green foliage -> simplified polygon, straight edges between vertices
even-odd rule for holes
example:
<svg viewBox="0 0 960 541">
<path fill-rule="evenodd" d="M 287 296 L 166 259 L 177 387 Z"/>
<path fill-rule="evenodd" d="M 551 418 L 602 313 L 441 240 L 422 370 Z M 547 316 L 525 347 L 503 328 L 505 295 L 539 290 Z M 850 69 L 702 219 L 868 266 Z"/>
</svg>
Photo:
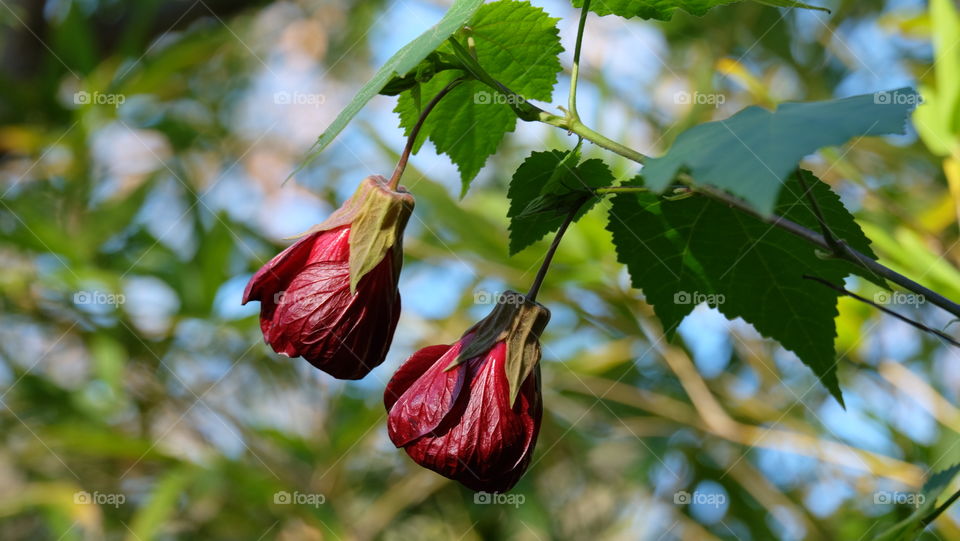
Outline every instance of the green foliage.
<svg viewBox="0 0 960 541">
<path fill-rule="evenodd" d="M 919 494 L 912 494 L 914 501 L 913 510 L 907 517 L 890 528 L 877 537 L 875 541 L 904 541 L 917 539 L 924 528 L 946 508 L 937 508 L 937 500 L 953 481 L 960 469 L 960 464 L 956 464 L 931 475 L 923 486 Z M 950 498 L 956 498 L 956 493 Z"/>
<path fill-rule="evenodd" d="M 418 201 L 404 240 L 404 317 L 388 362 L 360 383 L 333 382 L 301 360 L 277 356 L 264 344 L 257 316 L 236 307 L 245 278 L 291 242 L 275 238 L 294 201 L 331 209 L 356 182 L 354 162 L 394 159 L 402 140 L 386 139 L 389 111 L 370 110 L 372 148 L 326 153 L 311 169 L 312 193 L 280 182 L 298 142 L 289 132 L 318 128 L 287 109 L 262 107 L 263 80 L 289 52 L 307 53 L 329 83 L 329 103 L 349 103 L 370 72 L 370 54 L 391 56 L 372 21 L 416 23 L 406 10 L 332 0 L 311 13 L 313 3 L 233 2 L 210 8 L 150 0 L 135 2 L 21 2 L 0 9 L 0 42 L 15 54 L 0 62 L 0 259 L 0 379 L 2 386 L 0 465 L 0 539 L 180 539 L 185 540 L 290 539 L 598 539 L 668 536 L 767 539 L 784 538 L 787 516 L 797 539 L 866 539 L 915 511 L 907 505 L 882 518 L 870 492 L 891 482 L 906 495 L 920 490 L 929 464 L 953 464 L 958 437 L 950 415 L 929 418 L 914 405 L 955 403 L 943 361 L 950 353 L 934 338 L 899 327 L 896 348 L 878 339 L 892 319 L 848 298 L 838 299 L 837 348 L 846 355 L 836 374 L 849 389 L 870 391 L 845 414 L 821 407 L 819 395 L 793 385 L 808 368 L 775 360 L 773 341 L 753 341 L 735 325 L 691 337 L 731 341 L 719 373 L 708 374 L 695 342 L 665 346 L 656 321 L 663 304 L 646 305 L 626 283 L 606 226 L 627 238 L 619 253 L 633 274 L 661 264 L 643 246 L 662 243 L 607 222 L 607 212 L 589 212 L 566 232 L 540 296 L 556 316 L 543 332 L 543 425 L 533 465 L 516 490 L 521 506 L 477 504 L 473 495 L 384 445 L 381 388 L 393 368 L 414 348 L 455 340 L 480 317 L 478 290 L 528 285 L 545 246 L 504 256 L 507 213 L 514 233 L 553 224 L 586 190 L 552 189 L 610 177 L 600 161 L 540 156 L 550 175 L 530 170 L 519 199 L 507 200 L 503 183 L 490 182 L 459 202 L 448 183 L 410 166 L 403 179 Z M 830 185 L 854 195 L 856 217 L 883 263 L 952 298 L 960 297 L 956 201 L 938 173 L 957 133 L 939 98 L 957 94 L 949 74 L 957 68 L 946 3 L 934 0 L 932 20 L 909 12 L 912 39 L 927 42 L 932 30 L 939 59 L 933 68 L 922 47 L 886 56 L 936 90 L 934 114 L 913 117 L 927 147 L 869 139 L 826 157 Z M 667 40 L 662 60 L 681 76 L 717 82 L 717 61 L 741 57 L 756 86 L 728 86 L 737 102 L 775 101 L 778 84 L 799 80 L 809 95 L 830 95 L 854 69 L 825 60 L 824 43 L 849 36 L 845 29 L 881 21 L 894 35 L 905 14 L 877 3 L 837 0 L 835 14 L 816 25 L 771 24 L 781 14 L 746 2 L 649 28 Z M 696 203 L 717 219 L 671 268 L 693 284 L 721 257 L 702 248 L 709 240 L 751 262 L 791 263 L 776 286 L 827 289 L 808 280 L 796 284 L 793 253 L 812 263 L 811 250 L 774 230 L 748 251 L 757 227 L 735 223 L 733 211 L 699 199 L 655 200 L 647 194 L 616 198 L 669 241 L 686 233 L 666 222 Z M 585 45 L 582 88 L 600 88 L 603 102 L 581 110 L 583 123 L 610 137 L 643 124 L 655 136 L 705 120 L 710 108 L 673 111 L 633 108 L 623 120 L 606 106 L 658 88 L 666 72 L 625 94 L 616 69 L 591 64 L 596 52 L 624 41 L 590 28 Z M 567 147 L 570 135 L 555 129 L 540 146 L 512 137 L 500 142 L 492 178 L 505 180 L 532 150 Z M 810 180 L 832 230 L 863 252 L 874 255 L 834 192 Z M 912 537 L 948 503 L 950 469 L 928 480 L 923 511 L 894 531 Z M 671 498 L 679 484 L 690 493 L 710 485 L 728 495 L 714 522 Z M 70 104 L 69 91 L 121 92 L 129 98 L 121 108 Z M 424 102 L 431 94 L 422 83 L 450 57 L 435 55 L 409 70 Z M 127 294 L 120 306 L 81 305 L 74 300 L 79 290 Z M 921 533 L 928 538 L 956 539 L 955 518 L 944 513 Z M 737 264 L 735 270 L 757 293 L 733 290 L 739 296 L 781 292 Z M 249 101 L 280 133 L 237 121 Z M 77 491 L 127 497 L 123 504 L 77 504 Z M 843 262 L 823 260 L 816 275 L 827 279 L 856 272 Z M 281 492 L 328 497 L 323 505 L 277 503 Z M 811 505 L 811 495 L 840 484 L 834 509 Z M 163 160 L 131 168 L 124 158 L 143 156 L 142 136 Z M 787 217 L 817 230 L 813 215 L 799 198 Z M 875 290 L 863 272 L 846 286 L 869 298 Z M 926 322 L 946 322 L 929 303 L 913 310 Z M 785 306 L 764 302 L 776 326 L 799 292 Z M 814 315 L 829 315 L 828 302 L 810 295 Z M 119 124 L 139 138 L 105 139 Z M 619 179 L 626 164 L 603 156 Z M 329 44 L 325 55 L 302 42 Z M 895 351 L 910 351 L 907 363 L 896 361 Z M 667 257 L 685 246 L 667 243 Z M 832 434 L 836 421 L 852 430 Z M 503 124 L 515 122 L 503 105 Z"/>
<path fill-rule="evenodd" d="M 809 366 L 839 402 L 842 398 L 836 375 L 836 357 L 834 347 L 837 292 L 803 276 L 814 276 L 839 285 L 855 268 L 845 262 L 820 258 L 806 242 L 760 220 L 704 197 L 696 196 L 674 201 L 662 200 L 649 193 L 616 195 L 607 225 L 617 249 L 618 259 L 628 267 L 634 287 L 642 289 L 669 336 L 700 301 L 712 304 L 730 319 L 741 317 L 764 335 L 778 341 Z M 821 208 L 830 228 L 853 247 L 873 257 L 868 241 L 853 218 L 827 186 L 811 175 L 804 177 Z M 776 209 L 777 214 L 811 227 L 817 227 L 816 219 L 808 206 L 796 176 L 789 178 Z"/>
<path fill-rule="evenodd" d="M 469 22 L 467 28 L 456 37 L 466 46 L 473 45 L 477 61 L 495 79 L 527 100 L 550 100 L 561 68 L 558 56 L 562 50 L 556 25 L 557 19 L 549 17 L 543 10 L 524 1 L 501 0 L 483 6 Z M 495 91 L 481 81 L 469 80 L 455 89 L 439 103 L 425 122 L 416 149 L 428 136 L 439 152 L 447 154 L 461 172 L 462 196 L 467 192 L 470 183 L 497 148 L 506 133 L 514 131 L 516 116 L 510 106 L 509 97 Z M 421 97 L 412 89 L 401 94 L 396 108 L 406 133 L 410 133 L 419 116 L 421 103 L 425 103 L 461 73 L 446 71 L 417 87 Z M 450 44 L 445 44 L 438 50 L 442 53 L 451 53 Z"/>
<path fill-rule="evenodd" d="M 681 9 L 694 15 L 702 15 L 711 9 L 718 6 L 735 3 L 741 0 L 598 0 L 590 3 L 590 10 L 602 16 L 612 14 L 627 18 L 638 17 L 649 19 L 670 20 L 677 9 Z M 824 8 L 790 0 L 753 0 L 763 4 L 781 7 L 801 8 L 830 11 Z M 573 0 L 573 5 L 578 8 L 584 6 L 584 0 Z"/>
<path fill-rule="evenodd" d="M 426 31 L 395 53 L 355 95 L 347 106 L 319 138 L 306 161 L 310 161 L 322 152 L 347 125 L 353 117 L 397 75 L 402 76 L 415 68 L 445 40 L 460 29 L 483 4 L 483 0 L 456 0 L 440 22 Z"/>
<path fill-rule="evenodd" d="M 510 209 L 507 214 L 510 219 L 510 254 L 515 254 L 552 232 L 557 230 L 574 206 L 581 206 L 573 221 L 578 220 L 596 204 L 597 198 L 593 194 L 593 189 L 611 185 L 615 179 L 607 166 L 600 159 L 593 159 L 580 163 L 580 147 L 567 151 L 554 150 L 545 152 L 534 152 L 519 166 L 512 178 L 507 196 L 510 200 Z"/>
<path fill-rule="evenodd" d="M 786 178 L 802 158 L 822 147 L 841 144 L 854 137 L 905 132 L 905 124 L 919 97 L 912 89 L 902 88 L 897 90 L 820 102 L 782 104 L 772 112 L 756 106 L 748 107 L 728 119 L 698 125 L 682 133 L 664 156 L 648 160 L 644 170 L 646 184 L 654 191 L 663 191 L 681 170 L 687 170 L 698 185 L 711 185 L 728 191 L 742 198 L 764 214 L 771 213 Z"/>
<path fill-rule="evenodd" d="M 938 155 L 960 154 L 960 139 L 956 134 L 960 133 L 960 48 L 955 46 L 960 38 L 960 13 L 952 0 L 930 0 L 930 19 L 932 23 L 934 50 L 935 75 L 934 84 L 922 84 L 920 89 L 924 102 L 916 109 L 915 116 L 917 130 L 927 146 Z"/>
</svg>

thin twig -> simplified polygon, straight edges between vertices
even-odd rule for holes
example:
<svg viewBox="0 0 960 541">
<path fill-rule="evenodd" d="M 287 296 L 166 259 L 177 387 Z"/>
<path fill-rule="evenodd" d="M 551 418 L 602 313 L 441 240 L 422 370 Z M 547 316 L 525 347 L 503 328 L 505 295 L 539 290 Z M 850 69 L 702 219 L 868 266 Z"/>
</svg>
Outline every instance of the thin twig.
<svg viewBox="0 0 960 541">
<path fill-rule="evenodd" d="M 852 263 L 900 286 L 907 290 L 922 296 L 927 300 L 954 315 L 960 318 L 960 305 L 932 290 L 893 270 L 851 247 L 841 240 L 838 244 L 842 249 L 837 257 Z M 765 215 L 758 212 L 749 205 L 741 200 L 722 191 L 705 186 L 696 187 L 697 192 L 728 205 L 757 218 L 764 222 L 782 229 L 809 242 L 826 250 L 833 250 L 822 235 L 784 217 L 776 215 Z"/>
<path fill-rule="evenodd" d="M 818 202 L 810 187 L 809 188 L 803 177 L 803 174 L 800 168 L 796 168 L 795 173 L 804 195 L 810 202 L 812 211 L 820 226 L 824 239 L 833 250 L 836 255 L 839 255 L 840 248 L 825 219 Z"/>
<path fill-rule="evenodd" d="M 398 188 L 400 179 L 404 171 L 411 153 L 417 137 L 427 117 L 444 96 L 445 96 L 464 80 L 463 78 L 457 78 L 452 81 L 441 90 L 424 108 L 409 135 L 405 146 L 401 154 L 400 158 L 390 179 L 388 185 L 390 189 L 395 190 Z"/>
<path fill-rule="evenodd" d="M 529 291 L 526 296 L 531 301 L 535 301 L 540 288 L 556 251 L 565 232 L 584 203 L 592 196 L 588 196 L 583 198 L 575 204 L 560 227 L 555 235 L 551 245 L 545 255 L 544 260 L 539 269 Z"/>
<path fill-rule="evenodd" d="M 935 335 L 955 346 L 960 348 L 960 342 L 940 331 L 929 327 L 921 323 L 911 319 L 850 291 L 827 280 L 818 277 L 807 275 L 803 275 L 804 279 L 815 281 L 838 292 L 874 307 L 896 318 L 921 330 Z"/>
<path fill-rule="evenodd" d="M 933 511 L 922 519 L 920 523 L 921 529 L 924 528 L 932 522 L 957 500 L 960 495 L 960 491 L 958 491 L 953 494 Z"/>
</svg>

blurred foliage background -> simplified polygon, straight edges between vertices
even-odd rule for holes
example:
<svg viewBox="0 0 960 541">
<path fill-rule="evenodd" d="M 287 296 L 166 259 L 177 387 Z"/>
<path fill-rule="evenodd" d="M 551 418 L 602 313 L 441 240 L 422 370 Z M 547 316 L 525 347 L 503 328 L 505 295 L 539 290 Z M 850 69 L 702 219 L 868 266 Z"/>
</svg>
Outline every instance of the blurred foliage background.
<svg viewBox="0 0 960 541">
<path fill-rule="evenodd" d="M 544 423 L 534 462 L 510 504 L 479 504 L 471 492 L 415 465 L 386 438 L 381 390 L 398 364 L 419 346 L 451 342 L 490 308 L 483 301 L 506 287 L 525 291 L 544 251 L 543 243 L 508 259 L 505 185 L 528 152 L 574 144 L 561 130 L 521 124 L 461 202 L 456 169 L 427 146 L 412 162 L 403 181 L 417 196 L 401 283 L 404 311 L 389 360 L 362 382 L 335 382 L 301 360 L 277 357 L 262 342 L 254 306 L 238 305 L 251 273 L 343 200 L 366 174 L 388 174 L 403 143 L 389 97 L 378 97 L 325 154 L 286 185 L 281 183 L 360 84 L 394 51 L 441 17 L 445 1 L 2 0 L 0 8 L 0 540 L 641 539 L 868 539 L 911 507 L 892 505 L 890 495 L 913 494 L 929 473 L 960 461 L 960 354 L 937 340 L 855 301 L 840 300 L 838 361 L 848 409 L 842 410 L 798 360 L 745 325 L 701 305 L 683 324 L 678 341 L 668 344 L 640 291 L 631 290 L 604 231 L 604 203 L 568 232 L 541 296 L 554 315 L 544 341 Z M 932 25 L 924 1 L 818 0 L 833 13 L 790 11 L 747 3 L 717 8 L 701 19 L 680 12 L 667 24 L 589 16 L 579 102 L 586 123 L 648 154 L 661 153 L 686 126 L 731 114 L 748 104 L 830 98 L 916 84 L 938 100 L 958 100 L 949 28 Z M 960 151 L 958 122 L 919 112 L 910 136 L 863 140 L 811 156 L 805 164 L 843 195 L 884 263 L 954 299 L 960 299 Z M 568 70 L 578 13 L 564 1 L 535 1 L 560 21 Z M 960 512 L 952 508 L 924 534 L 933 539 L 960 539 Z M 924 304 L 894 307 L 938 329 L 951 322 L 943 312 Z M 631 164 L 588 147 L 624 177 L 636 171 Z M 722 94 L 724 104 L 690 104 L 678 94 Z M 852 278 L 847 286 L 870 298 L 879 291 Z M 567 80 L 562 78 L 554 99 L 563 104 Z M 933 62 L 935 39 L 947 61 Z M 701 495 L 685 506 L 680 494 Z"/>
</svg>

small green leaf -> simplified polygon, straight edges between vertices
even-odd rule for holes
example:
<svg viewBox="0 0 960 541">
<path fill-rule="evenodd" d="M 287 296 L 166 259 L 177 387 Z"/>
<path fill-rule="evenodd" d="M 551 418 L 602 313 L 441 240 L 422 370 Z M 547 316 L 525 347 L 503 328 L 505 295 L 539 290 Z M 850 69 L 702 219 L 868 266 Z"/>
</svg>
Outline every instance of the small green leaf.
<svg viewBox="0 0 960 541">
<path fill-rule="evenodd" d="M 484 0 L 456 0 L 440 21 L 395 53 L 358 92 L 347 106 L 337 117 L 319 138 L 300 168 L 303 167 L 323 151 L 367 103 L 382 90 L 395 75 L 403 76 L 418 66 L 422 60 L 435 50 L 449 37 L 459 30 L 482 5 Z"/>
<path fill-rule="evenodd" d="M 510 254 L 515 254 L 559 228 L 567 215 L 575 205 L 582 205 L 573 220 L 578 220 L 594 206 L 597 200 L 593 195 L 592 189 L 611 185 L 615 179 L 602 160 L 592 159 L 579 164 L 579 147 L 569 151 L 556 150 L 532 153 L 520 166 L 514 174 L 508 192 L 511 204 L 507 216 L 511 218 L 510 231 Z"/>
<path fill-rule="evenodd" d="M 602 16 L 613 14 L 626 18 L 637 17 L 648 19 L 670 20 L 677 9 L 681 9 L 694 15 L 701 16 L 711 9 L 718 6 L 736 3 L 741 0 L 600 0 L 591 3 L 590 10 Z M 791 0 L 754 0 L 759 3 L 779 7 L 802 8 L 811 9 L 829 12 L 828 9 Z M 573 5 L 578 8 L 583 6 L 584 0 L 573 0 Z"/>
<path fill-rule="evenodd" d="M 456 39 L 473 47 L 478 62 L 490 75 L 525 99 L 550 101 L 561 67 L 558 56 L 562 50 L 556 25 L 557 19 L 549 17 L 543 10 L 525 1 L 501 0 L 483 6 L 469 22 L 467 27 Z M 438 152 L 447 154 L 461 172 L 462 195 L 466 193 L 470 183 L 499 145 L 505 134 L 514 131 L 517 117 L 508 102 L 509 98 L 478 81 L 471 80 L 456 88 L 438 104 L 426 121 L 414 151 L 418 150 L 427 137 L 433 142 Z M 401 93 L 396 110 L 408 135 L 420 115 L 420 107 L 416 104 L 411 91 Z M 425 103 L 462 72 L 454 70 L 442 72 L 420 85 Z M 452 54 L 451 46 L 444 44 L 439 51 Z"/>
<path fill-rule="evenodd" d="M 628 267 L 634 287 L 641 288 L 669 336 L 697 304 L 704 302 L 715 306 L 730 319 L 741 317 L 764 335 L 778 341 L 808 365 L 837 399 L 842 402 L 836 371 L 834 343 L 837 292 L 803 277 L 810 274 L 841 286 L 844 278 L 856 270 L 852 264 L 833 259 L 821 260 L 811 245 L 784 231 L 715 201 L 699 196 L 667 202 L 649 193 L 619 195 L 614 197 L 608 227 L 612 234 L 619 261 Z M 867 239 L 836 196 L 810 173 L 804 172 L 808 187 L 816 198 L 830 229 L 840 238 L 869 257 L 874 257 Z M 795 176 L 789 179 L 776 210 L 777 214 L 816 229 L 818 223 Z"/>
<path fill-rule="evenodd" d="M 681 170 L 688 170 L 695 183 L 715 186 L 742 198 L 764 214 L 769 215 L 772 211 L 784 182 L 802 158 L 822 147 L 842 144 L 852 138 L 859 136 L 904 133 L 906 120 L 919 100 L 919 95 L 910 88 L 857 96 L 838 100 L 804 103 L 783 103 L 773 112 L 754 106 L 746 108 L 728 119 L 698 125 L 680 134 L 670 150 L 662 157 L 648 160 L 643 171 L 647 186 L 655 191 L 663 191 Z"/>
<path fill-rule="evenodd" d="M 169 523 L 171 518 L 177 513 L 178 503 L 182 496 L 184 491 L 196 477 L 196 472 L 187 467 L 168 470 L 154 483 L 149 497 L 136 511 L 128 528 L 129 533 L 128 540 L 134 540 L 157 539 Z"/>
</svg>

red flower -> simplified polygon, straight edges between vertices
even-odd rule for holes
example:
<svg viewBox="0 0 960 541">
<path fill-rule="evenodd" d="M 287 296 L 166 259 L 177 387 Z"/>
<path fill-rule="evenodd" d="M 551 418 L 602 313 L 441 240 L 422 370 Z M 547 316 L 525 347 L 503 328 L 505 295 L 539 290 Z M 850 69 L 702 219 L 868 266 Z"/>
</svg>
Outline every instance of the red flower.
<svg viewBox="0 0 960 541">
<path fill-rule="evenodd" d="M 383 177 L 367 177 L 356 194 L 328 219 L 267 263 L 250 279 L 243 297 L 244 304 L 252 300 L 261 301 L 260 324 L 265 340 L 276 352 L 292 357 L 301 356 L 318 368 L 340 379 L 360 379 L 384 361 L 400 314 L 400 299 L 397 283 L 402 261 L 401 240 L 402 232 L 413 206 L 413 199 L 408 193 L 389 190 Z"/>
<path fill-rule="evenodd" d="M 403 447 L 409 456 L 420 465 L 459 482 L 476 491 L 503 492 L 513 487 L 529 465 L 541 423 L 542 411 L 538 363 L 540 355 L 538 338 L 550 315 L 542 306 L 529 302 L 523 306 L 499 305 L 492 314 L 472 328 L 456 344 L 425 347 L 412 355 L 387 384 L 384 400 L 388 413 L 388 434 L 396 447 Z M 533 325 L 518 329 L 517 321 L 530 321 Z"/>
</svg>

